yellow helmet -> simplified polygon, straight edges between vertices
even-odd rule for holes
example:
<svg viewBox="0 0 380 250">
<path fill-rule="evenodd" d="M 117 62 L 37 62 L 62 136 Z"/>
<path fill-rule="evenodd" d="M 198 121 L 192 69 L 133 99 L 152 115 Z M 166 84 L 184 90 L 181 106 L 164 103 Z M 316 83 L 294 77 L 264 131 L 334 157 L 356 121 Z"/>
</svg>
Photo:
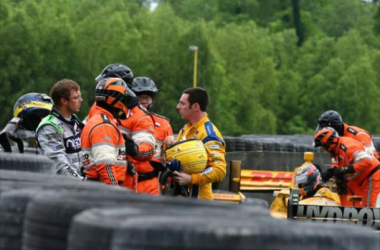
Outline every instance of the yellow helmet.
<svg viewBox="0 0 380 250">
<path fill-rule="evenodd" d="M 206 168 L 208 159 L 206 150 L 202 141 L 197 139 L 192 139 L 188 140 L 180 141 L 173 144 L 165 150 L 165 157 L 166 161 L 170 161 L 175 159 L 181 161 L 181 167 L 184 173 L 190 174 L 195 173 L 200 173 Z"/>
</svg>

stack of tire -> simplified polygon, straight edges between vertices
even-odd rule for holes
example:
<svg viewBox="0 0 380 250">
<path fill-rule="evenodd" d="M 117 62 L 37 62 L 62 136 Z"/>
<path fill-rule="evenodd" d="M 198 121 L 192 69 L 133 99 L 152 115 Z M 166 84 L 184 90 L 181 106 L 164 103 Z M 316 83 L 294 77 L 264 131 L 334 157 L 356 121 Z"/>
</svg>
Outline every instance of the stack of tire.
<svg viewBox="0 0 380 250">
<path fill-rule="evenodd" d="M 223 136 L 226 143 L 226 152 L 247 151 L 260 152 L 264 151 L 281 152 L 302 152 L 302 153 L 307 151 L 312 152 L 323 152 L 320 148 L 313 147 L 313 135 L 269 135 L 262 134 L 258 135 L 244 135 L 237 137 L 227 136 Z M 380 136 L 373 136 L 373 141 L 374 145 L 378 152 L 380 152 Z"/>
<path fill-rule="evenodd" d="M 28 165 L 28 156 L 17 156 L 15 161 L 24 162 L 13 170 L 0 170 L 0 250 L 76 250 L 157 249 L 302 249 L 306 247 L 312 249 L 380 249 L 379 237 L 369 229 L 351 225 L 343 225 L 312 222 L 282 221 L 271 218 L 267 207 L 255 202 L 237 205 L 171 197 L 159 197 L 133 193 L 124 188 L 56 176 L 49 171 L 44 172 L 24 170 L 22 165 Z M 12 163 L 12 155 L 7 155 L 9 159 L 7 165 Z M 46 163 L 46 159 L 40 157 L 41 163 Z M 39 161 L 32 157 L 30 163 Z"/>
</svg>

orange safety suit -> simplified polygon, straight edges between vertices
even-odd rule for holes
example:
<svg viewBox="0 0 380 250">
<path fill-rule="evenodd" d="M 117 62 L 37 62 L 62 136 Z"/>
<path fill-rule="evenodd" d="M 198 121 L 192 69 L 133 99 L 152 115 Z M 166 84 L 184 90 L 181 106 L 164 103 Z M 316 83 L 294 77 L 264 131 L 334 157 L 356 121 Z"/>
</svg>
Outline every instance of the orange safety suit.
<svg viewBox="0 0 380 250">
<path fill-rule="evenodd" d="M 365 148 L 368 154 L 373 155 L 373 156 L 380 160 L 379 155 L 377 152 L 372 140 L 372 135 L 367 131 L 361 128 L 354 126 L 350 126 L 344 123 L 343 124 L 344 133 L 342 136 L 350 137 L 360 142 Z"/>
<path fill-rule="evenodd" d="M 82 150 L 84 155 L 82 161 L 82 165 L 84 169 L 85 176 L 90 180 L 95 180 L 112 185 L 122 185 L 125 178 L 126 166 L 125 145 L 124 140 L 120 131 L 118 128 L 118 122 L 110 112 L 95 105 L 91 109 L 91 115 L 86 124 L 82 132 L 81 138 Z"/>
<path fill-rule="evenodd" d="M 213 200 L 212 183 L 221 181 L 225 178 L 226 174 L 225 147 L 225 143 L 221 134 L 216 126 L 209 120 L 206 114 L 200 121 L 192 126 L 188 123 L 181 129 L 177 137 L 177 141 L 192 139 L 199 139 L 203 141 L 208 155 L 207 168 L 200 173 L 191 174 L 192 180 L 189 189 L 191 197 L 206 200 Z"/>
<path fill-rule="evenodd" d="M 349 180 L 347 184 L 347 195 L 340 196 L 342 205 L 345 206 L 352 206 L 352 204 L 347 201 L 347 196 L 354 195 L 358 195 L 362 197 L 362 207 L 375 207 L 376 198 L 380 191 L 380 161 L 367 153 L 363 145 L 356 140 L 349 137 L 339 137 L 338 143 L 335 149 L 335 161 L 338 167 L 347 167 L 352 164 L 356 172 L 345 176 Z"/>
<path fill-rule="evenodd" d="M 160 195 L 160 185 L 158 179 L 158 170 L 153 168 L 149 161 L 143 161 L 139 162 L 136 162 L 135 166 L 139 174 L 137 188 L 137 193 L 145 193 L 155 195 Z M 152 160 L 157 162 L 162 163 L 163 159 L 163 148 L 164 140 L 168 137 L 173 135 L 173 131 L 168 118 L 159 115 L 154 113 L 149 113 L 154 122 L 154 133 L 156 140 L 155 153 Z"/>
<path fill-rule="evenodd" d="M 142 176 L 147 175 L 149 171 L 154 170 L 151 168 L 147 168 L 145 164 L 149 164 L 149 162 L 153 157 L 155 150 L 155 144 L 156 142 L 154 134 L 154 124 L 152 119 L 147 111 L 139 105 L 138 105 L 130 109 L 129 109 L 125 119 L 120 120 L 121 124 L 119 128 L 123 133 L 134 140 L 138 147 L 138 151 L 136 156 L 129 156 L 128 154 L 128 159 L 136 169 L 137 174 L 133 175 L 127 171 L 124 183 L 124 186 L 137 192 L 139 192 L 137 184 L 138 182 L 138 174 L 143 178 Z"/>
</svg>

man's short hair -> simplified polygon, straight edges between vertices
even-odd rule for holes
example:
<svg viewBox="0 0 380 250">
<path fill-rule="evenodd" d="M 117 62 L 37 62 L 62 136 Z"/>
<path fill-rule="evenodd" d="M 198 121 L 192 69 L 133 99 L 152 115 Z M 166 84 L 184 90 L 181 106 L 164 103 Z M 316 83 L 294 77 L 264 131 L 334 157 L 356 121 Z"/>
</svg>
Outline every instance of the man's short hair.
<svg viewBox="0 0 380 250">
<path fill-rule="evenodd" d="M 209 101 L 209 97 L 207 91 L 204 89 L 199 87 L 195 87 L 193 88 L 189 88 L 183 91 L 183 94 L 188 94 L 188 100 L 190 104 L 191 105 L 195 103 L 198 103 L 200 106 L 201 111 L 206 112 Z"/>
<path fill-rule="evenodd" d="M 74 81 L 69 79 L 62 79 L 54 84 L 50 91 L 50 95 L 53 101 L 55 106 L 59 107 L 60 105 L 60 99 L 63 98 L 69 100 L 70 96 L 72 90 L 76 91 L 80 90 L 80 86 Z"/>
</svg>

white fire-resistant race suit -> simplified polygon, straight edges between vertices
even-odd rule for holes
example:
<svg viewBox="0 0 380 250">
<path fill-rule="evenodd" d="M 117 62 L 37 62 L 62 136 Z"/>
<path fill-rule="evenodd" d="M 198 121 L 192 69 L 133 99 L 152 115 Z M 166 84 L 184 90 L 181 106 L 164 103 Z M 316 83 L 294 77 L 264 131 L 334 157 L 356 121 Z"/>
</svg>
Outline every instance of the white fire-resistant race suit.
<svg viewBox="0 0 380 250">
<path fill-rule="evenodd" d="M 67 120 L 60 115 L 54 107 L 50 114 L 43 119 L 37 128 L 36 133 L 36 137 L 39 153 L 44 155 L 55 161 L 55 166 L 58 174 L 61 174 L 70 176 L 80 178 L 82 153 L 81 148 L 81 131 L 84 126 L 74 114 L 70 121 Z"/>
</svg>

